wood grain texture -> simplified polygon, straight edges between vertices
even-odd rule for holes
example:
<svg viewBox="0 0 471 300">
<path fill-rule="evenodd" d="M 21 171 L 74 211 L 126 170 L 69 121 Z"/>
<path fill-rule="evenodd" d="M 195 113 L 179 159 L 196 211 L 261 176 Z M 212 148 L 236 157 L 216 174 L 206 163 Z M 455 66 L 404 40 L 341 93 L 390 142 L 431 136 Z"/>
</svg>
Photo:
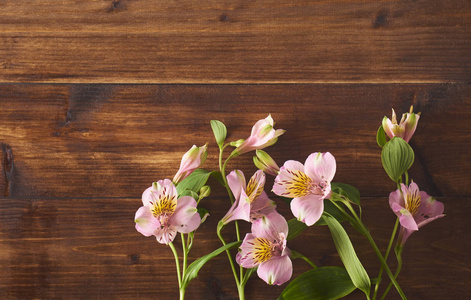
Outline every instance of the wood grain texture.
<svg viewBox="0 0 471 300">
<path fill-rule="evenodd" d="M 0 292 L 3 299 L 64 298 L 87 299 L 93 298 L 118 299 L 177 299 L 178 293 L 173 257 L 169 248 L 156 242 L 154 238 L 145 238 L 134 229 L 133 217 L 141 202 L 139 198 L 101 198 L 31 199 L 1 198 L 0 205 L 0 254 Z M 399 281 L 410 299 L 466 299 L 471 297 L 468 279 L 471 275 L 469 256 L 467 252 L 471 245 L 467 232 L 471 224 L 467 214 L 470 208 L 469 199 L 459 198 L 441 198 L 445 204 L 447 216 L 424 227 L 407 241 L 404 256 L 404 267 Z M 237 294 L 225 255 L 221 255 L 206 265 L 195 280 L 191 282 L 187 293 L 188 299 L 237 299 Z M 305 231 L 302 236 L 289 242 L 288 246 L 305 254 L 320 266 L 341 264 L 327 228 L 314 226 Z M 213 197 L 205 200 L 204 205 L 211 211 L 211 216 L 196 233 L 195 245 L 190 256 L 191 260 L 220 246 L 215 231 L 216 223 L 224 214 L 229 205 L 222 188 L 215 188 Z M 364 216 L 367 224 L 372 225 L 372 233 L 381 249 L 385 249 L 395 217 L 387 205 L 387 198 L 363 198 Z M 362 237 L 347 226 L 359 256 L 371 276 L 377 275 L 379 264 L 373 252 Z M 249 282 L 247 289 L 247 299 L 275 299 L 284 287 L 269 286 L 255 276 Z M 307 264 L 296 259 L 294 266 L 296 276 L 309 269 Z M 286 204 L 279 202 L 278 207 L 283 214 L 291 216 Z M 362 292 L 355 292 L 346 299 L 364 299 Z M 230 226 L 225 231 L 227 240 L 233 238 Z M 398 299 L 397 294 L 392 291 L 390 299 Z"/>
<path fill-rule="evenodd" d="M 154 181 L 164 178 L 172 178 L 178 169 L 181 157 L 193 144 L 202 145 L 209 142 L 209 156 L 205 169 L 216 170 L 218 151 L 208 123 L 212 119 L 221 120 L 227 125 L 231 140 L 248 138 L 253 123 L 271 113 L 277 123 L 276 127 L 288 130 L 275 146 L 266 149 L 281 166 L 288 159 L 304 161 L 309 154 L 317 151 L 334 153 L 338 166 L 335 181 L 348 183 L 358 187 L 364 196 L 384 196 L 390 192 L 391 184 L 381 165 L 380 150 L 375 141 L 376 131 L 384 115 L 390 116 L 390 108 L 394 107 L 399 112 L 406 112 L 413 103 L 422 114 L 417 131 L 410 143 L 416 151 L 416 161 L 410 173 L 413 179 L 424 189 L 437 196 L 471 196 L 469 179 L 471 169 L 468 150 L 471 146 L 471 137 L 466 125 L 471 116 L 471 85 L 446 84 L 442 85 L 261 85 L 239 86 L 162 85 L 156 86 L 111 85 L 1 85 L 2 105 L 0 112 L 0 143 L 6 145 L 14 163 L 14 169 L 3 159 L 3 177 L 2 194 L 17 197 L 140 197 L 141 192 Z M 229 168 L 239 168 L 249 173 L 255 171 L 250 154 L 230 164 Z"/>
<path fill-rule="evenodd" d="M 471 82 L 471 4 L 468 0 L 398 1 L 264 1 L 162 1 L 142 0 L 138 1 L 116 0 L 70 1 L 60 0 L 35 2 L 2 0 L 0 6 L 0 82 L 93 83 L 318 83 L 335 82 L 404 83 Z"/>
</svg>

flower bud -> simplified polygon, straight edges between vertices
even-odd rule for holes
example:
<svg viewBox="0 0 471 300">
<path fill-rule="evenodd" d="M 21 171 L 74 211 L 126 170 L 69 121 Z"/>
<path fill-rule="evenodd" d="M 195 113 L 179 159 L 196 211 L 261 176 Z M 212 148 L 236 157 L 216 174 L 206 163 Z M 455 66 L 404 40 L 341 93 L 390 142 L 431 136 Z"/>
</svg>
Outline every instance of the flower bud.
<svg viewBox="0 0 471 300">
<path fill-rule="evenodd" d="M 264 172 L 271 175 L 276 176 L 277 176 L 280 170 L 278 166 L 274 160 L 273 160 L 269 154 L 262 150 L 256 150 L 256 156 L 253 157 L 253 159 L 255 166 Z"/>
<path fill-rule="evenodd" d="M 207 157 L 207 144 L 203 145 L 205 146 L 199 147 L 193 145 L 192 148 L 183 155 L 179 170 L 175 175 L 173 179 L 173 183 L 177 184 L 188 176 L 201 165 L 204 163 Z"/>
</svg>

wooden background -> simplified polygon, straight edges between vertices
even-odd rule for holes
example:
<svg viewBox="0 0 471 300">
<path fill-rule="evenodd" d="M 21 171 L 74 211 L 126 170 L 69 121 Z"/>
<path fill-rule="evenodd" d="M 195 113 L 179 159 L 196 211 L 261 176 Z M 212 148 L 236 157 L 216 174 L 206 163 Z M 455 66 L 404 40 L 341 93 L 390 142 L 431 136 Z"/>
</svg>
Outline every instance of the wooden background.
<svg viewBox="0 0 471 300">
<path fill-rule="evenodd" d="M 247 137 L 254 122 L 271 113 L 279 128 L 288 130 L 275 146 L 267 149 L 280 165 L 289 158 L 303 161 L 312 151 L 330 151 L 337 158 L 338 170 L 334 181 L 348 183 L 360 188 L 365 220 L 381 249 L 385 249 L 395 218 L 386 201 L 394 186 L 382 169 L 375 134 L 384 114 L 390 116 L 391 107 L 402 113 L 413 104 L 423 114 L 411 143 L 417 156 L 410 174 L 420 187 L 444 203 L 447 216 L 420 229 L 406 244 L 403 269 L 399 282 L 410 299 L 471 299 L 470 225 L 471 197 L 471 131 L 471 2 L 467 0 L 345 0 L 341 1 L 231 0 L 206 1 L 106 0 L 0 0 L 0 298 L 5 299 L 177 299 L 178 291 L 173 257 L 169 248 L 139 234 L 134 228 L 134 212 L 139 208 L 141 192 L 157 179 L 172 178 L 179 165 L 181 155 L 192 146 L 209 142 L 208 170 L 216 168 L 217 148 L 210 131 L 209 121 L 214 118 L 225 122 L 232 140 Z M 237 299 L 236 290 L 226 257 L 222 255 L 206 265 L 188 288 L 187 299 Z M 213 182 L 213 194 L 201 204 L 211 211 L 211 217 L 198 229 L 191 260 L 221 246 L 215 234 L 216 224 L 230 206 L 223 189 Z M 304 238 L 290 241 L 289 247 L 301 251 L 319 265 L 342 265 L 327 229 L 313 226 L 305 232 Z M 371 276 L 375 278 L 380 264 L 364 239 L 347 226 L 359 256 Z M 247 285 L 247 299 L 275 299 L 286 285 L 275 288 L 254 277 Z M 255 171 L 249 154 L 232 162 L 228 168 L 239 168 L 249 175 Z M 295 276 L 309 269 L 303 261 L 294 261 Z M 279 210 L 290 218 L 289 207 L 278 201 Z M 355 292 L 347 299 L 364 299 L 362 292 Z M 391 291 L 389 299 L 397 299 L 397 293 Z M 227 239 L 234 237 L 227 228 Z"/>
</svg>

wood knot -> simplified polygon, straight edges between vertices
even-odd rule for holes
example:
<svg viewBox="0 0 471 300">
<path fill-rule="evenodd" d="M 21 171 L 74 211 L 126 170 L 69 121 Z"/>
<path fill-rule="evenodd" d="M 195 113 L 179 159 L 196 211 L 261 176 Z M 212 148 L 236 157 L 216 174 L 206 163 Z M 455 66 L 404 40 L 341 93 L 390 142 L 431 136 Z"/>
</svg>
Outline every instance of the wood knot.
<svg viewBox="0 0 471 300">
<path fill-rule="evenodd" d="M 110 6 L 107 11 L 110 13 L 113 12 L 122 11 L 126 9 L 125 6 L 125 5 L 122 0 L 113 0 Z"/>
<path fill-rule="evenodd" d="M 373 28 L 377 29 L 383 27 L 387 27 L 389 24 L 388 11 L 386 10 L 383 10 L 379 11 L 373 23 Z"/>
<path fill-rule="evenodd" d="M 225 13 L 224 13 L 219 17 L 219 21 L 222 22 L 229 22 L 230 20 L 227 14 Z"/>
</svg>

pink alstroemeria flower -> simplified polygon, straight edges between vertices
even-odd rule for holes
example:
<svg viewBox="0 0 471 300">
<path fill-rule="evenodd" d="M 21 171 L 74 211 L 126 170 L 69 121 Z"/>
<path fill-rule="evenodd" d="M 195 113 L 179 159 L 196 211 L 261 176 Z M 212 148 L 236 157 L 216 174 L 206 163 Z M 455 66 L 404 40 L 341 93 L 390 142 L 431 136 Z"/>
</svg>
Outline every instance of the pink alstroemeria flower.
<svg viewBox="0 0 471 300">
<path fill-rule="evenodd" d="M 420 190 L 416 183 L 412 182 L 408 187 L 402 183 L 400 189 L 390 193 L 389 200 L 390 207 L 398 217 L 402 227 L 399 237 L 400 242 L 403 246 L 407 239 L 414 231 L 436 219 L 443 217 L 444 205 L 430 196 L 425 192 Z"/>
<path fill-rule="evenodd" d="M 336 162 L 334 156 L 328 152 L 324 153 L 317 152 L 310 155 L 306 160 L 305 165 L 297 161 L 292 160 L 286 161 L 284 165 L 280 168 L 280 173 L 275 179 L 273 188 L 273 192 L 279 196 L 293 198 L 290 205 L 294 216 L 299 220 L 310 226 L 317 222 L 320 218 L 324 209 L 324 205 L 323 200 L 330 195 L 331 189 L 330 183 L 335 175 L 336 169 Z"/>
<path fill-rule="evenodd" d="M 283 134 L 286 130 L 279 129 L 275 130 L 273 127 L 275 124 L 270 114 L 267 118 L 257 121 L 253 127 L 251 133 L 250 137 L 245 140 L 241 145 L 234 150 L 234 153 L 241 154 L 254 150 L 258 149 L 262 149 L 272 145 L 276 142 L 279 136 Z"/>
<path fill-rule="evenodd" d="M 177 232 L 186 233 L 192 232 L 198 228 L 201 222 L 200 216 L 196 209 L 197 203 L 192 197 L 186 196 L 177 199 L 177 191 L 175 186 L 168 178 L 157 182 L 143 192 L 142 198 L 143 206 L 139 208 L 135 215 L 136 230 L 145 236 L 149 236 L 154 235 L 159 243 L 168 244 L 174 240 Z"/>
<path fill-rule="evenodd" d="M 413 113 L 413 107 L 411 106 L 409 113 L 404 113 L 398 125 L 397 121 L 396 114 L 393 108 L 392 111 L 392 120 L 391 120 L 385 116 L 383 119 L 382 124 L 384 130 L 389 137 L 389 138 L 398 137 L 403 138 L 408 143 L 415 131 L 420 117 L 420 113 L 418 114 Z"/>
<path fill-rule="evenodd" d="M 243 220 L 250 222 L 255 220 L 274 211 L 276 207 L 275 203 L 269 199 L 264 189 L 266 177 L 263 171 L 259 170 L 251 177 L 248 184 L 246 184 L 246 180 L 242 171 L 238 170 L 233 170 L 227 177 L 228 184 L 234 196 L 235 200 L 232 206 L 221 221 L 222 221 L 224 225 L 235 220 Z"/>
<path fill-rule="evenodd" d="M 188 176 L 200 166 L 204 163 L 207 157 L 207 145 L 200 147 L 193 145 L 191 149 L 184 154 L 181 161 L 180 167 L 178 171 L 173 178 L 173 183 L 177 184 Z"/>
<path fill-rule="evenodd" d="M 293 270 L 292 263 L 290 257 L 290 251 L 286 246 L 288 231 L 288 226 L 285 218 L 275 211 L 270 214 L 259 219 L 253 223 L 252 232 L 246 235 L 240 247 L 240 251 L 235 258 L 239 265 L 245 268 L 253 268 L 258 266 L 257 273 L 259 277 L 269 284 L 281 285 L 286 282 L 291 278 Z"/>
</svg>

